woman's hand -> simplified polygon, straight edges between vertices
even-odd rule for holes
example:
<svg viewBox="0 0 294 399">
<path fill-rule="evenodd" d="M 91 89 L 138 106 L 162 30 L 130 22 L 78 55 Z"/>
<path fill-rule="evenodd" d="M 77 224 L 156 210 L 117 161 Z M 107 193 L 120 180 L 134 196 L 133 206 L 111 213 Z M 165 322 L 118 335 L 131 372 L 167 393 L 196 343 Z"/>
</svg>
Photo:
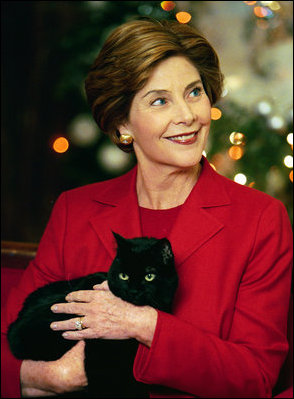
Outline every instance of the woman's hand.
<svg viewBox="0 0 294 399">
<path fill-rule="evenodd" d="M 25 360 L 22 362 L 20 375 L 22 396 L 27 397 L 54 396 L 63 393 L 77 391 L 87 386 L 87 379 L 84 368 L 84 351 L 85 341 L 80 341 L 59 359 L 55 361 L 39 361 Z"/>
<path fill-rule="evenodd" d="M 153 337 L 157 319 L 157 311 L 149 306 L 136 306 L 125 301 L 113 295 L 109 288 L 106 280 L 101 284 L 94 286 L 94 290 L 76 291 L 67 295 L 66 299 L 70 303 L 60 303 L 52 306 L 51 310 L 56 313 L 65 313 L 76 314 L 81 317 L 84 329 L 77 331 L 75 322 L 80 318 L 78 317 L 63 321 L 51 323 L 52 330 L 67 330 L 63 335 L 66 339 L 71 339 L 78 340 L 90 338 L 119 339 L 123 339 L 134 338 L 150 347 Z"/>
</svg>

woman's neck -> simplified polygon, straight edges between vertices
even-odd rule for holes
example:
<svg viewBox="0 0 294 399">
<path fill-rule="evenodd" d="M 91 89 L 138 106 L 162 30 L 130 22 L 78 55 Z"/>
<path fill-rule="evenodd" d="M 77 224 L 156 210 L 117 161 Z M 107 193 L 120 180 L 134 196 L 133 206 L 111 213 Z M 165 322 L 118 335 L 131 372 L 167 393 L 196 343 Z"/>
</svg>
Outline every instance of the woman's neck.
<svg viewBox="0 0 294 399">
<path fill-rule="evenodd" d="M 150 168 L 145 168 L 138 164 L 137 179 L 136 186 L 138 198 L 139 206 L 152 209 L 166 209 L 178 206 L 183 204 L 189 195 L 198 180 L 202 168 L 200 163 L 195 166 L 196 167 L 180 170 L 172 170 L 153 167 L 151 171 Z"/>
</svg>

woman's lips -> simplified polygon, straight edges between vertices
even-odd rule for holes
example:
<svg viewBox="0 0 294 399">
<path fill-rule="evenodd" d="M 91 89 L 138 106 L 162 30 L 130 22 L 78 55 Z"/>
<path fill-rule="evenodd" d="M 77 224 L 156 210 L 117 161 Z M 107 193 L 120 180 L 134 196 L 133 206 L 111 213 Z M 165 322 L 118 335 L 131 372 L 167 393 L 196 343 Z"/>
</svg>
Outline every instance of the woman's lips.
<svg viewBox="0 0 294 399">
<path fill-rule="evenodd" d="M 175 143 L 185 145 L 189 145 L 195 143 L 197 139 L 197 135 L 199 131 L 196 131 L 192 132 L 183 134 L 175 135 L 177 136 L 166 137 L 166 139 Z"/>
</svg>

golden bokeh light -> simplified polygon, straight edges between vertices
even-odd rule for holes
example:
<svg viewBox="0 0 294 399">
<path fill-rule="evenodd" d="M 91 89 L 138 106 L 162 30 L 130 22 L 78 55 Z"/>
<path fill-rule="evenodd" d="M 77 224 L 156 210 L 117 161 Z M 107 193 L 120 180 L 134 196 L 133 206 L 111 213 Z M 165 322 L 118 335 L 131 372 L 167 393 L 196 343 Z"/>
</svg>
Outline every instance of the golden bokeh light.
<svg viewBox="0 0 294 399">
<path fill-rule="evenodd" d="M 215 107 L 212 107 L 211 110 L 211 119 L 213 120 L 217 120 L 221 118 L 222 114 L 221 110 Z"/>
<path fill-rule="evenodd" d="M 293 183 L 293 170 L 291 170 L 289 174 L 289 178 L 292 183 Z"/>
<path fill-rule="evenodd" d="M 182 11 L 176 14 L 176 18 L 178 21 L 179 22 L 184 24 L 189 22 L 190 21 L 192 17 L 190 13 Z"/>
<path fill-rule="evenodd" d="M 293 133 L 290 133 L 288 134 L 286 139 L 289 145 L 293 145 Z"/>
<path fill-rule="evenodd" d="M 234 160 L 238 160 L 242 158 L 244 152 L 242 148 L 236 145 L 234 145 L 230 147 L 228 151 L 230 158 Z"/>
<path fill-rule="evenodd" d="M 162 1 L 161 4 L 162 9 L 166 11 L 171 11 L 173 8 L 174 10 L 175 4 L 176 6 L 175 2 L 171 1 Z"/>
<path fill-rule="evenodd" d="M 247 179 L 246 175 L 243 174 L 243 173 L 239 173 L 234 176 L 234 180 L 237 184 L 238 183 L 242 185 L 245 185 L 247 181 Z"/>
<path fill-rule="evenodd" d="M 280 10 L 281 6 L 280 5 L 277 1 L 273 1 L 271 2 L 270 2 L 269 6 L 271 10 L 276 11 Z"/>
<path fill-rule="evenodd" d="M 264 7 L 257 6 L 255 7 L 254 8 L 254 13 L 257 17 L 262 18 L 266 17 L 268 14 L 267 9 Z"/>
<path fill-rule="evenodd" d="M 233 145 L 238 145 L 242 144 L 243 146 L 245 143 L 245 137 L 243 133 L 239 132 L 232 132 L 229 137 L 230 141 Z"/>
<path fill-rule="evenodd" d="M 244 3 L 248 5 L 252 5 L 256 4 L 256 1 L 243 1 Z"/>
<path fill-rule="evenodd" d="M 58 153 L 63 153 L 67 151 L 69 147 L 69 144 L 68 140 L 64 137 L 59 137 L 55 139 L 52 146 L 54 151 Z"/>
<path fill-rule="evenodd" d="M 292 155 L 289 155 L 285 156 L 283 161 L 285 166 L 289 168 L 293 168 L 293 157 Z"/>
</svg>

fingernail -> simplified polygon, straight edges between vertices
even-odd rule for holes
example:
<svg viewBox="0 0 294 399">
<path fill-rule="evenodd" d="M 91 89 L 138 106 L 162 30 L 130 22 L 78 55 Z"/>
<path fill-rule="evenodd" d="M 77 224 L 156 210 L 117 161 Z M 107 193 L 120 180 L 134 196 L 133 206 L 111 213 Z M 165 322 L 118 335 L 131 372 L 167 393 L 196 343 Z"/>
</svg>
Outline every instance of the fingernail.
<svg viewBox="0 0 294 399">
<path fill-rule="evenodd" d="M 53 311 L 57 311 L 58 309 L 57 305 L 55 305 L 51 307 L 52 312 Z"/>
<path fill-rule="evenodd" d="M 57 329 L 57 324 L 55 323 L 53 323 L 50 325 L 51 329 Z"/>
<path fill-rule="evenodd" d="M 63 332 L 65 333 L 62 333 L 63 338 L 64 337 L 68 337 L 68 333 L 67 332 Z"/>
</svg>

